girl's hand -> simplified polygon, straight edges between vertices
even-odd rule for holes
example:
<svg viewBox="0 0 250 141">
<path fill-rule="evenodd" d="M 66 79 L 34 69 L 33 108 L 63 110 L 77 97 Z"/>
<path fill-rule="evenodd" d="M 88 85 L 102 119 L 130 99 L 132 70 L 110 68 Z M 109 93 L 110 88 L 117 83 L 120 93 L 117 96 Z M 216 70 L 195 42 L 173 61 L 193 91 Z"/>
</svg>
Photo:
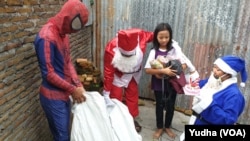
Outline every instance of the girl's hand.
<svg viewBox="0 0 250 141">
<path fill-rule="evenodd" d="M 185 70 L 187 69 L 187 65 L 186 64 L 182 64 L 182 69 Z"/>
<path fill-rule="evenodd" d="M 165 74 L 169 76 L 176 76 L 176 72 L 178 72 L 176 70 L 172 70 L 171 67 L 173 66 L 168 66 L 170 67 L 167 67 L 163 69 L 161 70 L 163 70 L 163 74 Z"/>
</svg>

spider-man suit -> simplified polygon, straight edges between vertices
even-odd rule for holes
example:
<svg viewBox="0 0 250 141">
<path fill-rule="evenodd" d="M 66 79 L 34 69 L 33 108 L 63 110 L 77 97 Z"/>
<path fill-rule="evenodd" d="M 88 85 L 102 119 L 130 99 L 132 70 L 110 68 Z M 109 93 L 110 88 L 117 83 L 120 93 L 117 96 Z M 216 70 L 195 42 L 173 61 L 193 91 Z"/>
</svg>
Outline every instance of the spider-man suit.
<svg viewBox="0 0 250 141">
<path fill-rule="evenodd" d="M 40 101 L 43 109 L 44 109 L 49 125 L 51 131 L 53 135 L 55 141 L 70 141 L 70 133 L 69 129 L 70 121 L 70 102 L 69 97 L 71 94 L 74 100 L 79 103 L 85 100 L 84 94 L 84 89 L 81 83 L 78 78 L 70 57 L 70 45 L 69 38 L 67 34 L 74 33 L 80 30 L 85 25 L 88 20 L 88 11 L 85 5 L 78 0 L 68 0 L 63 6 L 60 11 L 54 17 L 50 18 L 37 35 L 34 42 L 36 52 L 42 77 L 42 83 L 40 87 Z"/>
</svg>

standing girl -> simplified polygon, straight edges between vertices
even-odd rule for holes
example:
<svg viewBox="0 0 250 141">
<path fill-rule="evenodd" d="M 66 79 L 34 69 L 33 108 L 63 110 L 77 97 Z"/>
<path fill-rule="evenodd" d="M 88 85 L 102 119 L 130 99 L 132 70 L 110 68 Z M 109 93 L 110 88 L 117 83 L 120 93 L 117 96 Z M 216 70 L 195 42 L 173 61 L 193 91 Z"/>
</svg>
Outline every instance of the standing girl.
<svg viewBox="0 0 250 141">
<path fill-rule="evenodd" d="M 156 121 L 157 129 L 153 136 L 157 140 L 162 134 L 164 130 L 170 138 L 175 138 L 176 134 L 170 129 L 174 113 L 174 109 L 176 98 L 177 93 L 171 84 L 170 85 L 169 79 L 165 79 L 164 75 L 165 76 L 176 76 L 176 70 L 171 69 L 172 66 L 161 69 L 155 69 L 150 67 L 150 62 L 155 59 L 160 55 L 165 57 L 169 56 L 173 57 L 181 62 L 183 70 L 188 67 L 190 70 L 190 72 L 195 72 L 195 68 L 189 60 L 183 53 L 178 45 L 179 44 L 172 39 L 172 31 L 171 26 L 167 23 L 161 23 L 156 26 L 154 33 L 153 43 L 153 47 L 150 51 L 145 67 L 146 74 L 152 74 L 151 87 L 154 91 L 155 98 L 156 102 Z M 165 119 L 165 124 L 164 121 L 164 109 L 166 110 Z"/>
</svg>

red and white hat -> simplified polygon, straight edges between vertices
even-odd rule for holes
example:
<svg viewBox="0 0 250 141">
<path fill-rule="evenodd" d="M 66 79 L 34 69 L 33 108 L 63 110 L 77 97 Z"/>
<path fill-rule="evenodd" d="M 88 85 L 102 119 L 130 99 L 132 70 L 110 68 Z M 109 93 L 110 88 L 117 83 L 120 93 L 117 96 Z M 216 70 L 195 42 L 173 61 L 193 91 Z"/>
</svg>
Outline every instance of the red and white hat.
<svg viewBox="0 0 250 141">
<path fill-rule="evenodd" d="M 129 29 L 127 30 L 122 30 L 118 31 L 118 42 L 117 44 L 121 53 L 125 55 L 129 55 L 127 56 L 133 55 L 135 54 L 135 50 L 138 44 L 139 36 L 139 34 L 140 30 L 138 29 Z"/>
</svg>

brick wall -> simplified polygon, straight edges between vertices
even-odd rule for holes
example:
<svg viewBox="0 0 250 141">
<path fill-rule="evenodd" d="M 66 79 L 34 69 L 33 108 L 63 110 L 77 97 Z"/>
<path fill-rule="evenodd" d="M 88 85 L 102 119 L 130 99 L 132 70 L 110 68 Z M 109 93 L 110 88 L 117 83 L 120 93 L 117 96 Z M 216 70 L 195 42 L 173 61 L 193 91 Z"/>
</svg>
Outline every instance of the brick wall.
<svg viewBox="0 0 250 141">
<path fill-rule="evenodd" d="M 41 80 L 41 78 L 33 43 L 36 34 L 41 27 L 47 20 L 49 18 L 55 15 L 66 0 L 1 0 L 0 3 L 0 140 L 12 141 L 16 140 L 21 141 L 48 141 L 52 140 L 46 119 L 40 105 L 38 95 L 38 90 Z M 88 26 L 81 31 L 70 36 L 72 50 L 72 59 L 74 62 L 76 58 L 81 57 L 92 60 L 91 46 L 92 42 L 92 26 Z"/>
</svg>

